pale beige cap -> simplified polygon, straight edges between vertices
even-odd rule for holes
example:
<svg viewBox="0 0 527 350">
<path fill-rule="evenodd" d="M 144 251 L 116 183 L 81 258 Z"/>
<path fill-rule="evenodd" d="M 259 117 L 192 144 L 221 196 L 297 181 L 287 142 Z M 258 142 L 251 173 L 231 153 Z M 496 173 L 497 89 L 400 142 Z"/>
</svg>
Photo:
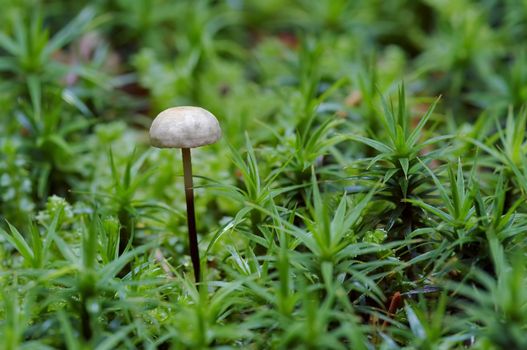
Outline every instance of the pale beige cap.
<svg viewBox="0 0 527 350">
<path fill-rule="evenodd" d="M 154 119 L 150 128 L 150 141 L 152 146 L 160 148 L 193 148 L 214 143 L 221 138 L 222 133 L 218 121 L 214 115 L 201 107 L 183 106 L 170 108 L 163 111 Z"/>
</svg>

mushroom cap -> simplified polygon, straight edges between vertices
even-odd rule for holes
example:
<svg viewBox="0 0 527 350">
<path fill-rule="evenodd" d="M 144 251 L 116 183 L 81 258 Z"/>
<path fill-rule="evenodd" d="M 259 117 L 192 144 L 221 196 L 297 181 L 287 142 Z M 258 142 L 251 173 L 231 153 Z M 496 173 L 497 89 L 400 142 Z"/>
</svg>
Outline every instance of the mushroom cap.
<svg viewBox="0 0 527 350">
<path fill-rule="evenodd" d="M 214 143 L 221 137 L 221 130 L 218 121 L 214 115 L 201 107 L 183 106 L 170 108 L 163 111 L 153 120 L 149 133 L 151 145 L 160 148 L 193 148 Z"/>
</svg>

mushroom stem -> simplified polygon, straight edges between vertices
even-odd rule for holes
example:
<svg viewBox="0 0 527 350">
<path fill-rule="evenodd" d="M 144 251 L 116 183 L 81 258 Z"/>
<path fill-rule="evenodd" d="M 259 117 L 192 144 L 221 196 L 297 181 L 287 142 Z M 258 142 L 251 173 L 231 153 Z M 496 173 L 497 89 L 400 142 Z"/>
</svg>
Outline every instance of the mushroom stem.
<svg viewBox="0 0 527 350">
<path fill-rule="evenodd" d="M 190 254 L 193 266 L 195 279 L 196 283 L 200 282 L 200 261 L 199 254 L 195 218 L 193 185 L 192 174 L 191 153 L 190 148 L 182 148 L 182 152 L 184 175 L 185 192 L 187 212 L 187 218 L 189 241 Z"/>
</svg>

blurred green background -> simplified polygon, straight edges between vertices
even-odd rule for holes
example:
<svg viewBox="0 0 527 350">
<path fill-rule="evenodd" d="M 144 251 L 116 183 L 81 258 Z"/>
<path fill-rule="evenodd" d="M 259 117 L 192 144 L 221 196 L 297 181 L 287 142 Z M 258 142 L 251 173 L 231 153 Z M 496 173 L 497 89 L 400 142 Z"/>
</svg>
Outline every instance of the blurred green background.
<svg viewBox="0 0 527 350">
<path fill-rule="evenodd" d="M 527 32 L 527 3 L 520 0 L 494 1 L 341 1 L 161 1 L 25 1 L 2 1 L 0 46 L 2 51 L 0 62 L 1 169 L 2 173 L 0 211 L 4 217 L 19 221 L 40 208 L 50 193 L 74 199 L 84 191 L 102 190 L 109 183 L 107 152 L 111 145 L 118 160 L 129 157 L 134 148 L 147 148 L 146 131 L 152 118 L 163 109 L 175 105 L 200 105 L 217 115 L 224 130 L 224 142 L 198 155 L 198 174 L 214 174 L 223 180 L 233 176 L 232 169 L 224 161 L 229 144 L 236 148 L 243 146 L 246 132 L 254 143 L 264 142 L 271 147 L 293 141 L 292 134 L 310 114 L 308 96 L 319 96 L 339 82 L 330 99 L 319 106 L 320 110 L 338 112 L 338 116 L 348 121 L 343 130 L 368 130 L 377 128 L 373 119 L 375 92 L 390 93 L 404 80 L 415 109 L 425 109 L 431 98 L 441 95 L 446 119 L 439 121 L 450 130 L 474 127 L 464 123 L 476 120 L 481 113 L 504 115 L 507 106 L 520 107 L 527 97 L 527 78 L 524 40 Z M 164 161 L 152 182 L 152 198 L 174 200 L 172 181 L 179 163 L 173 158 L 173 164 Z M 149 161 L 155 163 L 158 156 L 176 157 L 165 152 L 151 154 Z"/>
</svg>

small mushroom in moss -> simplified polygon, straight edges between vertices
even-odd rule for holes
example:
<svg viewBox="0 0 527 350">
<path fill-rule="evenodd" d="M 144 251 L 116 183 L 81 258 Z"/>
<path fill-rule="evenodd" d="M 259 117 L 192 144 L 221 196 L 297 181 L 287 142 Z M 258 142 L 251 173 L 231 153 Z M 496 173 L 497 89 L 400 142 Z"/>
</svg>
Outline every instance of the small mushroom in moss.
<svg viewBox="0 0 527 350">
<path fill-rule="evenodd" d="M 150 137 L 151 145 L 158 148 L 181 148 L 182 152 L 187 215 L 190 254 L 194 271 L 195 281 L 199 282 L 201 278 L 199 253 L 195 220 L 193 187 L 191 157 L 191 153 L 190 149 L 214 143 L 221 137 L 221 130 L 218 121 L 214 115 L 205 109 L 198 107 L 185 106 L 169 108 L 163 111 L 154 119 L 150 128 Z"/>
</svg>

